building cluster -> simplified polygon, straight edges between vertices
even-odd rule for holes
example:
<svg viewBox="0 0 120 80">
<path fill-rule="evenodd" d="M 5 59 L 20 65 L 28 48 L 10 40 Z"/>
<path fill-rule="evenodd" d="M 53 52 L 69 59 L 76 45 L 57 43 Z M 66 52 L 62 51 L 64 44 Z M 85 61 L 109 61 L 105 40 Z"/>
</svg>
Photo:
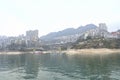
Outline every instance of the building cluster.
<svg viewBox="0 0 120 80">
<path fill-rule="evenodd" d="M 39 45 L 39 39 L 38 34 L 38 30 L 29 30 L 31 31 L 26 31 L 26 35 L 20 35 L 16 37 L 9 37 L 1 36 L 0 39 L 0 48 L 1 50 L 6 49 L 15 49 L 19 50 L 23 48 L 29 48 L 38 47 Z"/>
<path fill-rule="evenodd" d="M 71 35 L 59 37 L 55 38 L 56 42 L 56 44 L 62 44 L 70 42 L 74 42 L 82 35 L 80 34 L 73 34 L 75 35 Z"/>
<path fill-rule="evenodd" d="M 115 32 L 108 32 L 107 27 L 105 23 L 100 23 L 99 26 L 93 29 L 88 30 L 88 31 L 83 33 L 79 33 L 72 35 L 58 37 L 53 41 L 49 42 L 45 42 L 40 40 L 38 35 L 39 33 L 39 31 L 37 30 L 32 30 L 26 31 L 26 35 L 20 35 L 16 37 L 10 37 L 0 36 L 0 50 L 8 49 L 9 51 L 9 49 L 13 50 L 15 49 L 19 50 L 25 48 L 39 48 L 42 46 L 40 45 L 51 44 L 49 45 L 54 44 L 64 44 L 70 42 L 74 42 L 78 40 L 79 39 L 87 39 L 88 37 L 93 38 L 101 38 L 99 37 L 106 38 L 113 38 L 120 39 L 120 30 L 119 30 Z"/>
<path fill-rule="evenodd" d="M 83 36 L 84 36 L 84 39 L 87 39 L 88 36 L 92 38 L 99 37 L 107 37 L 109 34 L 108 30 L 107 32 L 107 27 L 105 23 L 100 23 L 98 27 L 95 29 L 90 30 L 86 32 Z"/>
<path fill-rule="evenodd" d="M 96 38 L 101 38 L 99 37 L 106 38 L 117 38 L 115 39 L 120 38 L 120 31 L 119 30 L 115 32 L 108 32 L 107 27 L 105 23 L 100 23 L 98 27 L 95 29 L 90 30 L 86 32 L 83 36 L 84 39 L 87 39 L 87 37 Z"/>
<path fill-rule="evenodd" d="M 119 30 L 115 32 L 111 32 L 111 36 L 109 37 L 116 38 L 120 38 L 120 30 Z"/>
<path fill-rule="evenodd" d="M 100 23 L 99 26 L 94 29 L 91 29 L 86 32 L 82 33 L 78 33 L 73 35 L 63 36 L 55 38 L 56 42 L 54 41 L 53 45 L 54 44 L 62 44 L 70 42 L 74 42 L 78 40 L 79 38 L 83 39 L 87 39 L 88 37 L 95 38 L 101 38 L 99 37 L 106 38 L 120 38 L 120 30 L 119 30 L 115 32 L 108 32 L 107 25 L 104 23 Z"/>
</svg>

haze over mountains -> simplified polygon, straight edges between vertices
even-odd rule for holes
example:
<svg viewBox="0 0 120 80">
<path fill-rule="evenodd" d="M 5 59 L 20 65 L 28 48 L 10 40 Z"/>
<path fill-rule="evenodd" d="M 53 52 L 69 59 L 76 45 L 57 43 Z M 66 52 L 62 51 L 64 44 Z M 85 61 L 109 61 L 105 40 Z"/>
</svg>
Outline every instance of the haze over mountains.
<svg viewBox="0 0 120 80">
<path fill-rule="evenodd" d="M 50 33 L 44 36 L 40 37 L 40 39 L 49 41 L 52 40 L 53 40 L 59 37 L 73 35 L 77 34 L 81 34 L 85 33 L 85 32 L 90 30 L 93 29 L 97 28 L 97 26 L 93 24 L 89 24 L 85 26 L 81 26 L 76 29 L 74 28 L 68 28 L 61 31 L 55 32 Z"/>
</svg>

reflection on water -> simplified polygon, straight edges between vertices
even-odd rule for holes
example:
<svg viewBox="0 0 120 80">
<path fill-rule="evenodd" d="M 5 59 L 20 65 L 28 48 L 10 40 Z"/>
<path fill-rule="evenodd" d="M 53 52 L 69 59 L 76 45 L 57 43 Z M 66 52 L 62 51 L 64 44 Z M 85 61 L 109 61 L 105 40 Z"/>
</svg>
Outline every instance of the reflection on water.
<svg viewBox="0 0 120 80">
<path fill-rule="evenodd" d="M 57 54 L 31 54 L 27 53 L 29 54 L 11 55 L 0 55 L 0 80 L 120 80 L 120 54 L 118 54 L 100 55 L 89 56 L 85 55 L 75 55 Z"/>
</svg>

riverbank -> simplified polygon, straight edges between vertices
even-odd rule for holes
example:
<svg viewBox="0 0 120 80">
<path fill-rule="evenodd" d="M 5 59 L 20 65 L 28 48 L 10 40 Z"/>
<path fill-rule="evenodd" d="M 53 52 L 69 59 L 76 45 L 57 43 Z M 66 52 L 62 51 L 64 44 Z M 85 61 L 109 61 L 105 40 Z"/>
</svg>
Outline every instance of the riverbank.
<svg viewBox="0 0 120 80">
<path fill-rule="evenodd" d="M 30 53 L 32 52 L 27 52 L 15 51 L 8 51 L 10 52 L 6 51 L 2 51 L 1 53 L 0 51 L 0 54 L 4 54 L 11 55 L 16 55 L 21 54 Z"/>
<path fill-rule="evenodd" d="M 1 54 L 11 54 L 15 55 L 18 54 L 22 54 L 22 52 L 17 51 L 13 52 L 15 51 L 11 51 L 9 52 L 3 51 L 1 52 L 0 53 Z"/>
<path fill-rule="evenodd" d="M 30 51 L 26 51 L 28 52 L 20 51 L 22 52 L 18 51 L 10 51 L 8 52 L 4 51 L 0 52 L 0 54 L 6 54 L 11 55 L 24 54 L 28 53 L 41 54 L 54 53 L 58 54 L 56 53 L 60 54 L 58 53 L 65 53 L 70 55 L 79 54 L 88 54 L 86 55 L 90 54 L 88 55 L 101 54 L 107 54 L 116 53 L 120 53 L 120 49 L 109 49 L 105 48 L 101 48 L 99 49 L 70 49 L 62 51 L 34 51 L 36 52 Z"/>
<path fill-rule="evenodd" d="M 73 55 L 74 54 L 107 54 L 116 53 L 120 53 L 120 49 L 112 49 L 103 48 L 99 49 L 71 49 L 64 51 L 63 52 L 67 54 Z"/>
</svg>

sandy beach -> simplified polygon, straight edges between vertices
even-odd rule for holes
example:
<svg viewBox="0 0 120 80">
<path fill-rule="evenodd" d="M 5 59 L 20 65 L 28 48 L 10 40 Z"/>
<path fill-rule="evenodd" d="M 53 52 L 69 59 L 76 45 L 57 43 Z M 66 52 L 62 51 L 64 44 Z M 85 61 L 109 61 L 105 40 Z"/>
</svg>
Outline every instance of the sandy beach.
<svg viewBox="0 0 120 80">
<path fill-rule="evenodd" d="M 71 49 L 64 51 L 63 52 L 67 54 L 73 55 L 74 54 L 107 54 L 116 53 L 120 53 L 120 49 L 109 49 L 104 48 L 100 49 Z"/>
<path fill-rule="evenodd" d="M 27 53 L 29 52 L 25 52 L 15 51 L 3 52 L 4 51 L 0 52 L 0 54 L 1 54 L 14 55 Z"/>
<path fill-rule="evenodd" d="M 39 52 L 44 54 L 49 53 L 65 53 L 70 55 L 79 54 L 88 54 L 86 55 L 90 54 L 89 55 L 99 54 L 103 54 L 101 55 L 106 54 L 119 53 L 120 53 L 120 49 L 112 49 L 103 48 L 99 49 L 70 49 L 63 51 L 47 51 Z M 13 55 L 21 54 L 30 53 L 34 53 L 32 52 L 26 52 L 14 51 L 10 51 L 8 52 L 0 52 L 0 54 L 4 54 Z M 38 54 L 40 53 L 36 51 Z"/>
</svg>

